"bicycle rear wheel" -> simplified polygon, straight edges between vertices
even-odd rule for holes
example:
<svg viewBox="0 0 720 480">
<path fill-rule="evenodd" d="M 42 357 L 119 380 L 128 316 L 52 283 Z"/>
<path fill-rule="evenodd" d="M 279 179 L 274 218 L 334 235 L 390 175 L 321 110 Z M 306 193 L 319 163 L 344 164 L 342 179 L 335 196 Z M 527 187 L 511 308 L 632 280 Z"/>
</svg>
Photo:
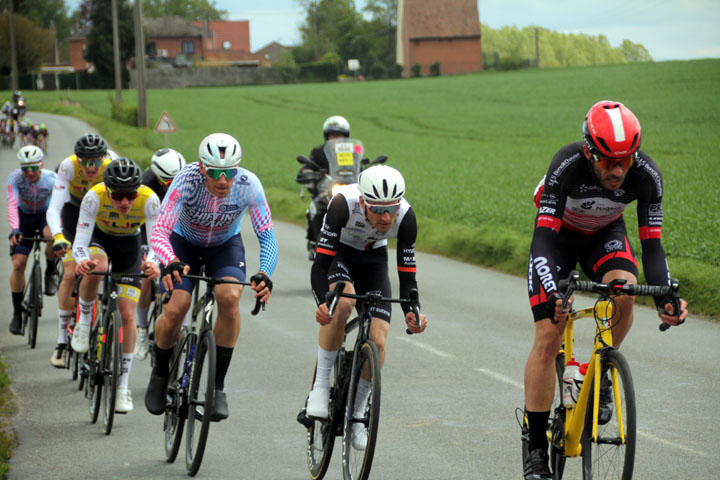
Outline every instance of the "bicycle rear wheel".
<svg viewBox="0 0 720 480">
<path fill-rule="evenodd" d="M 188 357 L 188 345 L 195 343 L 194 334 L 179 341 L 176 347 L 173 364 L 170 372 L 168 392 L 172 402 L 165 412 L 163 428 L 164 432 L 166 460 L 170 464 L 175 461 L 181 444 L 182 436 L 187 415 L 187 391 L 191 361 Z"/>
<path fill-rule="evenodd" d="M 343 476 L 345 480 L 365 480 L 369 478 L 374 452 L 379 424 L 380 404 L 380 369 L 379 356 L 375 344 L 369 341 L 360 346 L 356 354 L 357 361 L 354 363 L 348 393 L 343 429 Z M 369 383 L 369 391 L 367 399 L 361 412 L 356 412 L 354 407 L 359 388 L 360 380 L 366 376 Z"/>
<path fill-rule="evenodd" d="M 186 433 L 186 468 L 189 475 L 194 476 L 200 468 L 205 448 L 214 405 L 216 354 L 215 338 L 210 330 L 201 334 L 195 348 L 188 395 L 188 403 Z"/>
<path fill-rule="evenodd" d="M 35 263 L 30 281 L 31 282 L 30 293 L 31 297 L 30 308 L 28 323 L 28 343 L 33 350 L 36 346 L 37 334 L 39 318 L 41 314 L 42 307 L 41 272 L 39 263 Z"/>
<path fill-rule="evenodd" d="M 582 450 L 583 478 L 587 480 L 592 479 L 631 479 L 633 474 L 636 440 L 636 407 L 633 381 L 628 363 L 619 351 L 612 349 L 604 353 L 602 372 L 612 380 L 612 417 L 606 424 L 597 426 L 597 439 L 592 439 L 594 392 L 591 392 L 582 440 Z"/>
<path fill-rule="evenodd" d="M 119 312 L 115 311 L 110 314 L 107 325 L 107 332 L 103 357 L 101 365 L 103 378 L 102 382 L 104 399 L 103 408 L 103 420 L 106 435 L 110 435 L 113 425 L 118 381 L 121 371 L 121 355 L 120 330 L 121 320 Z"/>
</svg>

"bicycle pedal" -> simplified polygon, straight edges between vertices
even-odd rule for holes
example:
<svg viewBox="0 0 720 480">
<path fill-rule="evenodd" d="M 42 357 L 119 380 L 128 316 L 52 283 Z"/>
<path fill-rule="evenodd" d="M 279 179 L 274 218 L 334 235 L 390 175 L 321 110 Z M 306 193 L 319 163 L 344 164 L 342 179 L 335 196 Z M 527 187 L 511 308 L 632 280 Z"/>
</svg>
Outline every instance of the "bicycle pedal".
<svg viewBox="0 0 720 480">
<path fill-rule="evenodd" d="M 306 410 L 304 407 L 299 413 L 297 416 L 296 420 L 302 425 L 308 429 L 312 427 L 314 424 L 314 420 L 310 418 L 306 415 Z"/>
</svg>

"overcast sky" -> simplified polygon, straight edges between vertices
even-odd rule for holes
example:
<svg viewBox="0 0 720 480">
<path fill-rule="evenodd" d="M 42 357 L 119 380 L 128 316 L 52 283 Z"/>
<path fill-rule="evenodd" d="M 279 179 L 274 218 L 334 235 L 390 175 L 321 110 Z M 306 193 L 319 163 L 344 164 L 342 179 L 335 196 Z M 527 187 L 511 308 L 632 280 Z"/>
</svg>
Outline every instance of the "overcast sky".
<svg viewBox="0 0 720 480">
<path fill-rule="evenodd" d="M 608 38 L 612 46 L 617 47 L 625 39 L 644 45 L 656 61 L 693 58 L 720 57 L 720 0 L 478 0 L 481 22 L 493 28 L 511 25 L 521 27 L 534 25 L 561 32 L 584 33 L 594 35 L 603 34 Z M 216 0 L 216 7 L 228 11 L 230 20 L 250 20 L 251 49 L 255 51 L 273 41 L 288 45 L 300 43 L 298 27 L 304 20 L 304 12 L 297 0 Z M 71 8 L 75 8 L 80 0 L 66 0 Z M 365 0 L 354 0 L 359 10 L 366 4 Z"/>
</svg>

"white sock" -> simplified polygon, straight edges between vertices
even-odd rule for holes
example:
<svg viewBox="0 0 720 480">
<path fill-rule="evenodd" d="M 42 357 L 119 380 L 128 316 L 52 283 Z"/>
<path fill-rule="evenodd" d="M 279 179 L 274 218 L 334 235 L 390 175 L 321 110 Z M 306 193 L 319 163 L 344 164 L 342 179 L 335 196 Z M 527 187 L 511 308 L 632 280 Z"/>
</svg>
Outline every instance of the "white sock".
<svg viewBox="0 0 720 480">
<path fill-rule="evenodd" d="M 138 328 L 148 328 L 148 314 L 149 308 L 141 308 L 137 305 L 135 312 L 135 320 Z"/>
<path fill-rule="evenodd" d="M 80 298 L 79 301 L 80 312 L 80 316 L 78 320 L 78 324 L 87 325 L 91 324 L 92 320 L 92 315 L 94 300 L 88 302 Z"/>
<path fill-rule="evenodd" d="M 357 389 L 354 408 L 353 416 L 357 418 L 362 418 L 365 412 L 365 408 L 371 391 L 371 383 L 363 378 L 360 378 Z"/>
<path fill-rule="evenodd" d="M 133 359 L 133 353 L 126 353 L 122 352 L 122 372 L 119 378 L 118 383 L 118 388 L 128 388 L 129 375 Z"/>
<path fill-rule="evenodd" d="M 327 351 L 318 345 L 318 357 L 316 374 L 313 389 L 321 388 L 328 389 L 330 388 L 330 375 L 339 350 L 331 351 Z"/>
<path fill-rule="evenodd" d="M 186 313 L 183 322 L 183 326 L 187 327 L 190 325 L 192 310 L 192 304 Z"/>
<path fill-rule="evenodd" d="M 60 344 L 68 344 L 67 331 L 67 327 L 69 322 L 72 317 L 72 310 L 59 310 L 59 322 L 58 320 L 59 331 L 57 343 Z"/>
</svg>

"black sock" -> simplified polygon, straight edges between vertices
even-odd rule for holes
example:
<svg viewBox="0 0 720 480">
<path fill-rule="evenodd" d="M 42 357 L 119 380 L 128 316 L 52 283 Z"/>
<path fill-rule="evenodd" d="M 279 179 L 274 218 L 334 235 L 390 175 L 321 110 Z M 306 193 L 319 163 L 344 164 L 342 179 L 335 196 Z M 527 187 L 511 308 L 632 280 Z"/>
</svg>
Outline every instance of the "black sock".
<svg viewBox="0 0 720 480">
<path fill-rule="evenodd" d="M 154 348 L 156 362 L 153 368 L 152 373 L 156 375 L 165 377 L 169 376 L 169 364 L 172 357 L 173 352 L 174 348 L 164 349 L 159 348 L 155 343 Z"/>
<path fill-rule="evenodd" d="M 218 390 L 224 390 L 224 380 L 231 361 L 234 348 L 229 348 L 218 346 L 216 346 L 216 367 L 215 388 Z"/>
<path fill-rule="evenodd" d="M 20 292 L 12 292 L 12 300 L 13 304 L 14 312 L 18 313 L 21 312 L 23 296 L 23 292 L 22 291 Z"/>
<path fill-rule="evenodd" d="M 550 411 L 540 412 L 533 412 L 527 411 L 529 433 L 528 452 L 540 448 L 543 452 L 547 452 L 548 446 L 548 442 L 546 433 L 548 420 L 550 415 Z"/>
<path fill-rule="evenodd" d="M 55 273 L 55 265 L 54 260 L 47 260 L 46 258 L 46 269 L 45 274 L 48 275 Z"/>
</svg>

